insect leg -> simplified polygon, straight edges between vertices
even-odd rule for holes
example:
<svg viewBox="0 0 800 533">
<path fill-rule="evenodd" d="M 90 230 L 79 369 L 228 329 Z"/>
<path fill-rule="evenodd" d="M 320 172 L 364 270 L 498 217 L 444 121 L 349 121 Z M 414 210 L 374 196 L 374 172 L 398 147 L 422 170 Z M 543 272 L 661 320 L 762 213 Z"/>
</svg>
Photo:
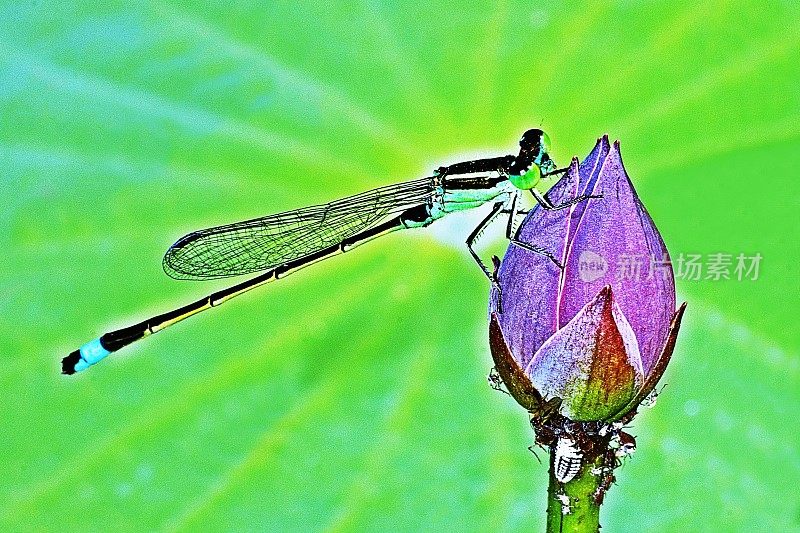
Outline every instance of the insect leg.
<svg viewBox="0 0 800 533">
<path fill-rule="evenodd" d="M 551 260 L 558 268 L 563 270 L 563 266 L 557 258 L 548 250 L 539 246 L 524 242 L 519 240 L 515 237 L 511 237 L 513 238 L 509 238 L 510 243 L 518 246 L 527 250 L 544 256 Z"/>
<path fill-rule="evenodd" d="M 509 221 L 507 229 L 506 234 L 507 239 L 511 240 L 512 236 L 515 236 L 519 228 L 518 221 L 519 217 L 523 218 L 531 211 L 528 209 L 515 209 L 504 209 L 501 213 L 505 215 L 509 215 Z"/>
<path fill-rule="evenodd" d="M 479 239 L 482 233 L 493 221 L 502 210 L 506 202 L 496 202 L 491 211 L 484 219 L 473 231 L 466 240 L 466 245 L 470 253 L 481 269 L 492 284 L 499 292 L 499 286 L 493 276 L 492 273 L 473 248 L 473 244 Z"/>
<path fill-rule="evenodd" d="M 546 210 L 558 210 L 566 208 L 585 200 L 592 198 L 602 198 L 602 195 L 582 195 L 557 205 L 552 204 L 545 195 L 541 193 L 534 188 L 530 191 L 541 207 Z"/>
<path fill-rule="evenodd" d="M 549 251 L 544 248 L 518 240 L 516 233 L 513 229 L 513 221 L 516 214 L 516 194 L 511 202 L 509 221 L 506 228 L 506 237 L 510 243 L 525 249 L 544 256 L 550 259 L 559 269 L 563 269 L 563 267 L 556 257 Z"/>
<path fill-rule="evenodd" d="M 512 238 L 512 234 L 516 232 L 513 231 L 514 218 L 515 220 L 517 210 L 516 209 L 518 195 L 515 194 L 511 201 L 511 205 L 509 211 L 509 216 L 506 229 L 506 238 L 510 241 Z"/>
<path fill-rule="evenodd" d="M 549 172 L 545 172 L 542 177 L 548 177 L 554 175 L 562 174 L 567 172 L 568 171 L 568 167 L 564 167 L 564 168 L 554 170 Z"/>
<path fill-rule="evenodd" d="M 497 311 L 500 315 L 503 312 L 502 307 L 502 294 L 499 282 L 499 271 L 501 263 L 500 259 L 496 255 L 492 255 L 492 259 L 493 269 L 491 277 L 493 287 L 497 290 Z"/>
</svg>

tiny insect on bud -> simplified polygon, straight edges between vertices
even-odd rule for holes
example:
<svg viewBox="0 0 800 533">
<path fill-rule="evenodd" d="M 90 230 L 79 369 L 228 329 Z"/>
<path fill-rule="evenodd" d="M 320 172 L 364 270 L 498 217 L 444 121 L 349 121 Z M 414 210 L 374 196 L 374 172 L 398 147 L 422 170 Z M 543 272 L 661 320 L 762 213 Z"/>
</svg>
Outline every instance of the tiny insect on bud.
<svg viewBox="0 0 800 533">
<path fill-rule="evenodd" d="M 645 408 L 651 408 L 655 406 L 659 394 L 659 390 L 653 389 L 640 403 L 639 405 Z"/>
<path fill-rule="evenodd" d="M 620 432 L 618 436 L 619 443 L 619 447 L 615 451 L 616 457 L 621 458 L 629 456 L 633 454 L 636 450 L 636 444 L 635 437 L 625 432 Z"/>
</svg>

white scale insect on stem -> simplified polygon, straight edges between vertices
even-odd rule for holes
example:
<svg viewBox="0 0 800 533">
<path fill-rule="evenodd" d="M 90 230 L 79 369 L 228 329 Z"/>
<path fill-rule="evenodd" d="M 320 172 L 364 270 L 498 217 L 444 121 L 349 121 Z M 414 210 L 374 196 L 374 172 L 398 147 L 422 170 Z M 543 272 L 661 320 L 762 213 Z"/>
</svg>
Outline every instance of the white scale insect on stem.
<svg viewBox="0 0 800 533">
<path fill-rule="evenodd" d="M 575 441 L 566 437 L 560 437 L 556 445 L 554 464 L 554 470 L 556 479 L 562 483 L 566 483 L 573 479 L 578 473 L 582 463 L 583 455 L 576 445 Z"/>
<path fill-rule="evenodd" d="M 555 497 L 561 502 L 562 508 L 562 515 L 566 515 L 570 514 L 571 510 L 570 505 L 570 497 L 564 494 L 559 494 Z"/>
</svg>

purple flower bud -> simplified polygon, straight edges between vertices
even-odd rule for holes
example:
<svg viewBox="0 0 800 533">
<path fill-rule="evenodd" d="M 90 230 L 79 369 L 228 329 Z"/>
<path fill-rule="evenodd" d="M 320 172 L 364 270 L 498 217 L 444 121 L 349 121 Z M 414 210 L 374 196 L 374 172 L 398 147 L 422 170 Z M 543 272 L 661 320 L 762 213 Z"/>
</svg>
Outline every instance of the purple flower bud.
<svg viewBox="0 0 800 533">
<path fill-rule="evenodd" d="M 584 194 L 594 196 L 564 209 L 545 210 L 538 206 L 526 217 L 518 233 L 518 240 L 550 252 L 559 264 L 551 258 L 511 243 L 497 273 L 501 293 L 492 292 L 492 353 L 505 384 L 525 382 L 525 390 L 532 388 L 545 399 L 560 398 L 560 413 L 574 420 L 610 420 L 630 413 L 658 382 L 672 353 L 684 306 L 675 312 L 675 284 L 669 256 L 661 236 L 638 197 L 621 161 L 618 141 L 612 147 L 604 135 L 581 164 L 574 158 L 565 177 L 550 190 L 547 197 L 557 206 Z M 508 353 L 516 364 L 508 364 Z"/>
</svg>

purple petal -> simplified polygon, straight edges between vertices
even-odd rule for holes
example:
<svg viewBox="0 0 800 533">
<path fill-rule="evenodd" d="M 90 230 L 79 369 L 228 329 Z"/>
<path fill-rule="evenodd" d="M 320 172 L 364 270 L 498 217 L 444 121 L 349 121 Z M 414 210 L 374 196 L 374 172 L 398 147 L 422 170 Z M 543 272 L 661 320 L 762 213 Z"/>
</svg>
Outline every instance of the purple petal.
<svg viewBox="0 0 800 533">
<path fill-rule="evenodd" d="M 557 322 L 556 305 L 558 294 L 560 271 L 557 265 L 548 257 L 510 243 L 499 270 L 498 278 L 502 293 L 502 313 L 497 313 L 501 328 L 511 352 L 524 369 L 537 348 L 556 331 Z M 565 254 L 569 220 L 566 210 L 555 211 L 535 210 L 525 218 L 518 235 L 519 240 L 547 250 L 562 261 Z M 578 161 L 574 158 L 566 176 L 551 189 L 549 199 L 554 203 L 561 203 L 575 196 L 579 182 Z M 493 289 L 492 302 L 497 298 Z"/>
<path fill-rule="evenodd" d="M 679 332 L 682 319 L 686 306 L 686 302 L 684 302 L 673 315 L 668 334 L 667 340 L 658 359 L 650 372 L 647 376 L 642 386 L 628 406 L 614 417 L 616 419 L 623 419 L 628 417 L 635 412 L 639 405 L 652 391 L 658 383 L 671 359 Z"/>
<path fill-rule="evenodd" d="M 533 386 L 528 376 L 513 356 L 504 339 L 496 314 L 492 312 L 490 323 L 490 347 L 496 370 L 511 396 L 530 413 L 539 412 L 544 408 L 545 402 L 541 395 Z"/>
<path fill-rule="evenodd" d="M 619 143 L 615 142 L 603 164 L 591 194 L 602 194 L 604 198 L 588 200 L 567 252 L 558 312 L 558 326 L 566 324 L 606 285 L 612 285 L 620 307 L 629 321 L 637 338 L 645 373 L 649 373 L 666 341 L 669 324 L 675 309 L 674 279 L 666 248 L 649 215 L 639 200 L 623 166 L 619 151 Z M 637 276 L 635 266 L 638 262 L 640 269 Z M 651 264 L 657 268 L 651 272 Z"/>
<path fill-rule="evenodd" d="M 558 327 L 556 314 L 558 291 L 561 273 L 556 265 L 547 257 L 510 244 L 499 269 L 498 276 L 502 292 L 502 313 L 498 313 L 499 321 L 511 351 L 524 368 L 542 343 L 554 333 Z M 573 232 L 581 215 L 571 218 L 570 212 L 587 202 L 581 202 L 569 210 L 546 211 L 537 206 L 523 221 L 518 234 L 519 240 L 549 251 L 563 264 L 565 260 L 567 236 Z M 573 159 L 566 176 L 555 184 L 547 194 L 549 200 L 556 205 L 569 201 L 588 189 L 596 180 L 609 149 L 608 136 L 603 136 L 580 165 Z M 496 300 L 497 296 L 494 290 L 491 297 L 492 311 L 497 311 Z"/>
<path fill-rule="evenodd" d="M 633 330 L 615 301 L 610 287 L 604 287 L 574 318 L 541 346 L 526 370 L 535 388 L 546 398 L 562 398 L 561 413 L 574 420 L 602 420 L 612 416 L 628 405 L 642 385 L 644 379 L 639 351 Z"/>
<path fill-rule="evenodd" d="M 610 150 L 610 146 L 607 134 L 603 135 L 597 142 L 594 148 L 581 165 L 580 174 L 580 183 L 578 195 L 587 195 L 592 193 L 604 162 Z M 570 228 L 568 242 L 573 239 L 576 230 L 589 202 L 585 201 L 576 204 L 573 208 L 570 214 Z"/>
</svg>

